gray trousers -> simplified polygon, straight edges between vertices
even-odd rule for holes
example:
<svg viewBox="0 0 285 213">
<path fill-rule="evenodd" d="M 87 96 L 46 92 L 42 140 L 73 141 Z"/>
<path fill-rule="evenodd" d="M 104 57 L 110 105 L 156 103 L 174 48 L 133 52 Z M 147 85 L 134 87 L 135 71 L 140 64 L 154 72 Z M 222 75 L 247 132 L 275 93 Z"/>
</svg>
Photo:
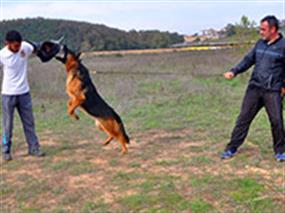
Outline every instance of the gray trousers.
<svg viewBox="0 0 285 213">
<path fill-rule="evenodd" d="M 2 114 L 3 118 L 2 141 L 2 151 L 5 153 L 10 153 L 11 149 L 13 130 L 14 111 L 17 110 L 21 119 L 27 143 L 28 143 L 29 151 L 39 148 L 39 144 L 38 139 L 35 132 L 35 127 L 33 114 L 32 109 L 32 102 L 31 98 L 30 93 L 19 95 L 2 95 Z"/>
</svg>

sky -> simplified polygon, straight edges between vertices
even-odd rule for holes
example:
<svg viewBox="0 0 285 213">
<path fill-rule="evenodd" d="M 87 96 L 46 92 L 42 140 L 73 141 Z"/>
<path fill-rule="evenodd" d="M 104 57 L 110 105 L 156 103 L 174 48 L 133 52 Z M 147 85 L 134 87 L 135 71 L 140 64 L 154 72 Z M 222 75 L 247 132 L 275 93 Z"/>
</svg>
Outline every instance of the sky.
<svg viewBox="0 0 285 213">
<path fill-rule="evenodd" d="M 176 0 L 143 0 L 84 0 L 80 1 L 68 0 L 0 0 L 0 20 L 8 20 L 20 18 L 35 17 L 39 17 L 85 21 L 93 23 L 102 24 L 124 30 L 149 30 L 156 29 L 164 31 L 176 32 L 189 35 L 208 28 L 220 29 L 229 23 L 235 23 L 239 22 L 242 15 L 245 15 L 258 23 L 260 19 L 266 15 L 274 15 L 281 19 L 285 19 L 284 10 L 285 0 L 213 0 Z"/>
</svg>

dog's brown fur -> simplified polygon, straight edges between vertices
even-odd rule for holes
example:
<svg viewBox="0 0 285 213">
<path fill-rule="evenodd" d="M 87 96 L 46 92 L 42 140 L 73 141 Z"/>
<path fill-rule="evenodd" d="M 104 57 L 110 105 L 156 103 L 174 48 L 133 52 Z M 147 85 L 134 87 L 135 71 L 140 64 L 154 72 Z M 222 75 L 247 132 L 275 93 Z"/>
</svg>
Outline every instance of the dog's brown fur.
<svg viewBox="0 0 285 213">
<path fill-rule="evenodd" d="M 64 58 L 57 57 L 58 60 L 62 61 L 65 65 L 67 75 L 66 86 L 66 92 L 70 98 L 67 105 L 68 109 L 68 114 L 78 120 L 79 116 L 74 112 L 78 107 L 89 114 L 88 111 L 90 112 L 90 107 L 96 107 L 96 103 L 89 104 L 85 104 L 88 100 L 86 88 L 84 84 L 87 84 L 82 79 L 79 69 L 80 64 L 79 55 L 77 56 L 67 49 L 66 48 L 66 54 Z M 99 112 L 97 116 L 91 115 L 96 121 L 96 126 L 101 130 L 105 132 L 109 137 L 105 140 L 103 144 L 106 145 L 110 143 L 113 139 L 117 139 L 120 143 L 122 147 L 122 154 L 126 154 L 128 150 L 126 144 L 129 143 L 129 139 L 126 133 L 122 122 L 120 118 L 111 107 L 107 105 L 96 91 L 94 86 L 95 92 L 95 97 L 91 98 L 100 98 L 99 101 L 102 101 L 102 104 L 100 104 L 101 110 L 109 110 L 109 113 L 106 117 L 103 112 L 101 117 Z"/>
</svg>

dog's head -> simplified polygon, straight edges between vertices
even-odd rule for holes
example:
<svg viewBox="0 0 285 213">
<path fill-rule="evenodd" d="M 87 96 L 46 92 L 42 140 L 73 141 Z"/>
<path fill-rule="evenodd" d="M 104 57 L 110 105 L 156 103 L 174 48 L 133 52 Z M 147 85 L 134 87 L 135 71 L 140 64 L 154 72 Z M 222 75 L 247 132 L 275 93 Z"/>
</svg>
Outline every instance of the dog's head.
<svg viewBox="0 0 285 213">
<path fill-rule="evenodd" d="M 70 50 L 66 45 L 62 45 L 61 50 L 55 58 L 64 64 L 68 63 L 69 60 L 72 60 L 79 61 L 80 59 L 81 52 L 77 53 L 77 54 Z"/>
<path fill-rule="evenodd" d="M 79 61 L 80 63 L 80 58 L 81 52 L 77 53 L 77 54 L 72 51 L 65 45 L 63 45 L 59 54 L 55 57 L 56 59 L 64 64 L 68 67 L 69 67 L 74 64 L 76 64 L 78 65 Z"/>
</svg>

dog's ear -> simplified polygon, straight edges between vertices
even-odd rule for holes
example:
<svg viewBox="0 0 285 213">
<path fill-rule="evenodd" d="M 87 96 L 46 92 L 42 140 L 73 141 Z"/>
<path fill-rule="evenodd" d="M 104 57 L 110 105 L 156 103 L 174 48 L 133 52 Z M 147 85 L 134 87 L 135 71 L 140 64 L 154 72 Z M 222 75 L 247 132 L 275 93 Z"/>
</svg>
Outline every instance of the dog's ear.
<svg viewBox="0 0 285 213">
<path fill-rule="evenodd" d="M 81 55 L 81 52 L 80 52 L 76 55 L 76 59 L 79 60 Z"/>
<path fill-rule="evenodd" d="M 65 45 L 63 45 L 63 50 L 65 54 L 68 50 L 67 46 Z"/>
<path fill-rule="evenodd" d="M 66 61 L 66 59 L 62 57 L 56 56 L 55 58 L 59 61 L 63 63 L 64 65 Z"/>
<path fill-rule="evenodd" d="M 63 57 L 59 56 L 54 57 L 56 58 L 56 59 L 64 64 L 66 63 L 68 51 L 69 51 L 66 45 L 62 45 L 61 50 L 62 48 Z"/>
</svg>

